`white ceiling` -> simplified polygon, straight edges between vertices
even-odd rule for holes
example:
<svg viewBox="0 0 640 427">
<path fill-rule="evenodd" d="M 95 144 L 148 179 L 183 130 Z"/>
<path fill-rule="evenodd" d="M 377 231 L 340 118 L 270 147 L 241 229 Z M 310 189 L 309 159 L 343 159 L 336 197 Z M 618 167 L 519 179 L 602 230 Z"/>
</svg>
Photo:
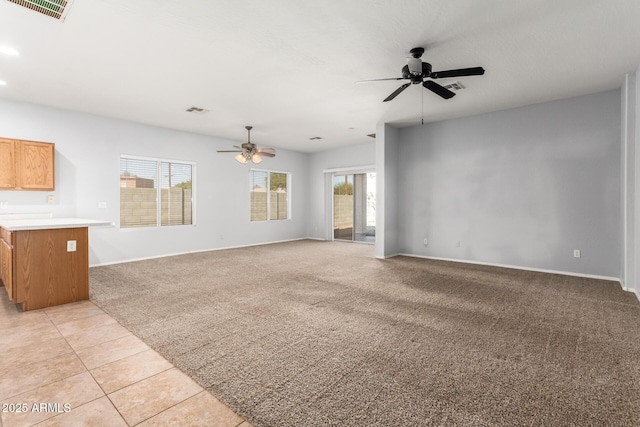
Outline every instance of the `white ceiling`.
<svg viewBox="0 0 640 427">
<path fill-rule="evenodd" d="M 245 125 L 253 125 L 252 143 L 307 152 L 372 141 L 366 135 L 374 132 L 379 121 L 405 126 L 430 121 L 465 116 L 621 87 L 623 76 L 640 65 L 640 0 L 384 0 L 266 0 L 75 0 L 64 23 L 6 1 L 0 0 L 0 45 L 10 45 L 21 53 L 17 56 L 0 55 L 1 98 L 35 103 L 225 138 L 240 142 L 246 141 Z M 419 46 L 427 48 L 423 58 L 437 70 L 483 66 L 486 75 L 437 80 L 443 85 L 458 80 L 467 88 L 448 101 L 418 86 L 412 86 L 388 104 L 381 101 L 404 81 L 389 81 L 355 84 L 359 80 L 400 76 L 410 49 Z M 211 111 L 203 116 L 184 112 L 193 105 Z M 311 141 L 317 135 L 324 139 Z"/>
</svg>

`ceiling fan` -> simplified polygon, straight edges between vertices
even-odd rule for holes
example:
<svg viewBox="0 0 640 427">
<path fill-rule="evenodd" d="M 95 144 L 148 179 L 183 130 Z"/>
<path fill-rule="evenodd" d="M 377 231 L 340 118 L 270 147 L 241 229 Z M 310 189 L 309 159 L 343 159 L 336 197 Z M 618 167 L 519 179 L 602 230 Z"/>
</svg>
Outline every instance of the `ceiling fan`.
<svg viewBox="0 0 640 427">
<path fill-rule="evenodd" d="M 365 82 L 391 80 L 410 80 L 410 82 L 402 85 L 387 97 L 383 102 L 387 102 L 392 100 L 408 87 L 412 84 L 421 84 L 425 88 L 445 99 L 449 99 L 456 95 L 455 93 L 432 80 L 423 80 L 426 79 L 435 79 L 453 77 L 458 77 L 476 75 L 483 75 L 485 71 L 482 67 L 478 67 L 438 71 L 433 72 L 431 64 L 422 61 L 421 57 L 425 49 L 421 47 L 417 47 L 410 50 L 411 57 L 407 59 L 408 64 L 402 67 L 402 77 L 367 80 L 361 81 L 357 83 Z"/>
<path fill-rule="evenodd" d="M 250 132 L 253 126 L 245 126 L 248 132 L 248 141 L 240 146 L 233 145 L 237 150 L 218 150 L 217 152 L 235 152 L 240 153 L 234 157 L 240 163 L 245 164 L 250 161 L 257 165 L 262 162 L 261 156 L 271 157 L 275 157 L 275 148 L 259 148 L 250 141 Z"/>
</svg>

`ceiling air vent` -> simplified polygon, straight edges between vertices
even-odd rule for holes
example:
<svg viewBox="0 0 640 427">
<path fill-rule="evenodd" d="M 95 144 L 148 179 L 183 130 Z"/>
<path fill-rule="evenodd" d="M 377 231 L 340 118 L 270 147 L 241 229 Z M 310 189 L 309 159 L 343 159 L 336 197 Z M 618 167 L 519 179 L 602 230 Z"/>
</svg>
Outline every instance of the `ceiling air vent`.
<svg viewBox="0 0 640 427">
<path fill-rule="evenodd" d="M 74 0 L 7 0 L 10 2 L 27 8 L 37 12 L 54 18 L 63 22 Z"/>
<path fill-rule="evenodd" d="M 459 81 L 446 85 L 444 85 L 444 87 L 451 90 L 458 91 L 463 90 L 465 87 Z"/>
<path fill-rule="evenodd" d="M 372 138 L 376 138 L 376 134 L 374 133 L 370 134 L 367 135 L 367 136 Z"/>
<path fill-rule="evenodd" d="M 323 138 L 319 136 L 314 136 L 316 137 L 310 137 L 309 140 L 319 140 L 323 139 Z"/>
<path fill-rule="evenodd" d="M 210 111 L 203 108 L 193 106 L 189 108 L 185 110 L 185 111 L 196 114 L 205 114 L 209 112 Z"/>
</svg>

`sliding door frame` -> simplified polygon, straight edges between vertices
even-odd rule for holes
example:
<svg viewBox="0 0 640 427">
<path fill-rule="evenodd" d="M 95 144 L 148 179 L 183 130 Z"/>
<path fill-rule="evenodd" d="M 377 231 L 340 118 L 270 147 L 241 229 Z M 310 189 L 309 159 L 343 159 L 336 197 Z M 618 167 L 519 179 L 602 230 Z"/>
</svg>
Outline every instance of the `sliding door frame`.
<svg viewBox="0 0 640 427">
<path fill-rule="evenodd" d="M 333 234 L 334 210 L 333 193 L 333 179 L 334 175 L 351 175 L 367 173 L 376 173 L 376 165 L 364 165 L 360 166 L 324 169 L 325 179 L 325 240 L 335 241 Z M 358 243 L 355 239 L 351 241 Z"/>
</svg>

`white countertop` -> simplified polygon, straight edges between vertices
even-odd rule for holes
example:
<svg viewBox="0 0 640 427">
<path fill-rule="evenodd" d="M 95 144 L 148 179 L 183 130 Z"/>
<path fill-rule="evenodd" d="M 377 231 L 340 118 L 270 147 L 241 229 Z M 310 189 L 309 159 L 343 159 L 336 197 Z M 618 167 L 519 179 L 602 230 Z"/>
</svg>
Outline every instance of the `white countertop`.
<svg viewBox="0 0 640 427">
<path fill-rule="evenodd" d="M 32 219 L 0 219 L 0 227 L 2 227 L 9 231 L 32 230 L 67 228 L 96 227 L 97 226 L 114 226 L 114 222 L 81 218 L 42 218 Z"/>
</svg>

